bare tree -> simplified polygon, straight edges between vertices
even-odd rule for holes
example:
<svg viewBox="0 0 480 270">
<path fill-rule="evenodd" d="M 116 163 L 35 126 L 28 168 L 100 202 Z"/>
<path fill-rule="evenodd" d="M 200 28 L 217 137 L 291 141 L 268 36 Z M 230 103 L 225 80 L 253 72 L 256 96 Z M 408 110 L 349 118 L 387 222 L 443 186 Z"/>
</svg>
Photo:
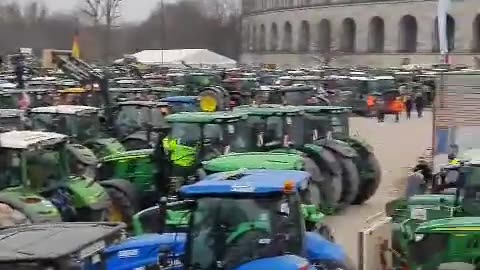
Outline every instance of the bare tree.
<svg viewBox="0 0 480 270">
<path fill-rule="evenodd" d="M 102 18 L 103 14 L 102 7 L 102 0 L 84 0 L 84 4 L 83 5 L 80 9 L 81 13 L 88 17 L 89 21 L 90 20 L 94 27 L 98 27 Z"/>
</svg>

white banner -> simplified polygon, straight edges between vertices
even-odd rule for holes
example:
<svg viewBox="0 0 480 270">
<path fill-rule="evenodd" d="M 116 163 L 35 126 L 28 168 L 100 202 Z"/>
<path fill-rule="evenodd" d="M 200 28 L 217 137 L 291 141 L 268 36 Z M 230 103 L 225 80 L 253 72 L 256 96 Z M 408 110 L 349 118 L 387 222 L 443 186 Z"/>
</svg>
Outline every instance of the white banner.
<svg viewBox="0 0 480 270">
<path fill-rule="evenodd" d="M 438 26 L 438 30 L 439 46 L 441 54 L 447 54 L 448 52 L 448 45 L 447 24 L 447 19 L 448 11 L 450 8 L 451 4 L 451 0 L 438 0 L 437 13 Z"/>
</svg>

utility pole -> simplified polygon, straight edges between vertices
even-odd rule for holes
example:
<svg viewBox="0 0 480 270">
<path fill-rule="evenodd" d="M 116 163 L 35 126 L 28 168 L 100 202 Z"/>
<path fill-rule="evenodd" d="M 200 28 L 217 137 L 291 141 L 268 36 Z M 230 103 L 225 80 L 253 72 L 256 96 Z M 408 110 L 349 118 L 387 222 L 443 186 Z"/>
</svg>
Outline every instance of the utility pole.
<svg viewBox="0 0 480 270">
<path fill-rule="evenodd" d="M 161 0 L 161 41 L 162 39 L 161 46 L 161 61 L 162 67 L 164 64 L 164 52 L 165 48 L 166 32 L 166 27 L 165 22 L 166 24 L 165 13 L 165 9 L 164 0 Z"/>
</svg>

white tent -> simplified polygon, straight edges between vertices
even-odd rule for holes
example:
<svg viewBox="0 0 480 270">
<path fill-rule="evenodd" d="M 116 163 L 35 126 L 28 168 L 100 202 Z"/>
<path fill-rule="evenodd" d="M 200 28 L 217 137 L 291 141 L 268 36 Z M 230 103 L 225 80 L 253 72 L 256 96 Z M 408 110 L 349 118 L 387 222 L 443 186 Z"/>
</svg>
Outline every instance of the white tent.
<svg viewBox="0 0 480 270">
<path fill-rule="evenodd" d="M 162 64 L 166 66 L 183 66 L 182 62 L 188 65 L 199 67 L 200 66 L 211 66 L 213 65 L 221 67 L 232 67 L 236 66 L 237 61 L 205 49 L 177 49 L 175 50 L 146 50 L 130 55 L 136 58 L 139 63 L 150 65 L 160 65 Z M 124 59 L 120 59 L 115 62 L 120 62 Z"/>
</svg>

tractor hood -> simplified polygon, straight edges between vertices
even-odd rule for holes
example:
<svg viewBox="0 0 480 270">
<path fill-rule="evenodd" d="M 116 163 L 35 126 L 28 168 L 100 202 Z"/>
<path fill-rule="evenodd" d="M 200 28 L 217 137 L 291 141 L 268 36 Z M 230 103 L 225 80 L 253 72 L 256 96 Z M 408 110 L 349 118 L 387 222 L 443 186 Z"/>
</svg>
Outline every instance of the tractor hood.
<svg viewBox="0 0 480 270">
<path fill-rule="evenodd" d="M 218 172 L 233 171 L 241 169 L 261 169 L 284 170 L 302 170 L 304 165 L 302 156 L 294 154 L 278 153 L 250 152 L 252 153 L 236 153 L 222 156 L 202 163 L 205 170 L 211 172 Z"/>
<path fill-rule="evenodd" d="M 258 259 L 248 262 L 234 269 L 237 270 L 250 270 L 265 269 L 288 270 L 311 269 L 316 269 L 312 267 L 307 267 L 310 265 L 306 259 L 293 255 L 283 255 L 285 256 L 280 256 L 268 258 Z"/>
<path fill-rule="evenodd" d="M 118 152 L 114 154 L 106 156 L 101 160 L 104 162 L 108 162 L 120 160 L 135 159 L 139 158 L 140 157 L 145 157 L 150 155 L 153 153 L 154 149 L 142 149 L 140 150 L 134 150 L 128 151 Z"/>
<path fill-rule="evenodd" d="M 455 232 L 478 231 L 480 228 L 480 217 L 456 217 L 450 218 L 438 219 L 423 223 L 416 229 L 416 233 L 446 233 Z"/>
<path fill-rule="evenodd" d="M 4 203 L 14 208 L 19 209 L 29 218 L 34 220 L 39 223 L 46 222 L 60 222 L 61 218 L 60 214 L 55 206 L 49 201 L 44 198 L 26 190 L 20 187 L 10 188 L 5 189 L 0 192 L 0 203 Z"/>
<path fill-rule="evenodd" d="M 80 208 L 87 207 L 91 209 L 96 210 L 106 209 L 110 201 L 109 197 L 105 190 L 99 183 L 92 180 L 79 177 L 71 177 L 67 184 L 68 188 L 73 195 L 73 203 L 76 208 Z"/>
<path fill-rule="evenodd" d="M 439 194 L 424 194 L 420 195 L 416 195 L 409 198 L 407 202 L 408 206 L 412 207 L 413 206 L 417 205 L 422 206 L 437 206 L 442 205 L 449 206 L 453 206 L 455 201 L 455 195 Z"/>
<path fill-rule="evenodd" d="M 107 261 L 106 269 L 126 270 L 135 269 L 142 269 L 142 266 L 149 265 L 157 265 L 160 253 L 168 254 L 171 263 L 170 267 L 180 266 L 180 259 L 185 250 L 186 234 L 182 233 L 166 233 L 164 234 L 147 234 L 130 238 L 116 245 L 110 247 L 105 250 L 104 254 L 108 258 Z"/>
</svg>

